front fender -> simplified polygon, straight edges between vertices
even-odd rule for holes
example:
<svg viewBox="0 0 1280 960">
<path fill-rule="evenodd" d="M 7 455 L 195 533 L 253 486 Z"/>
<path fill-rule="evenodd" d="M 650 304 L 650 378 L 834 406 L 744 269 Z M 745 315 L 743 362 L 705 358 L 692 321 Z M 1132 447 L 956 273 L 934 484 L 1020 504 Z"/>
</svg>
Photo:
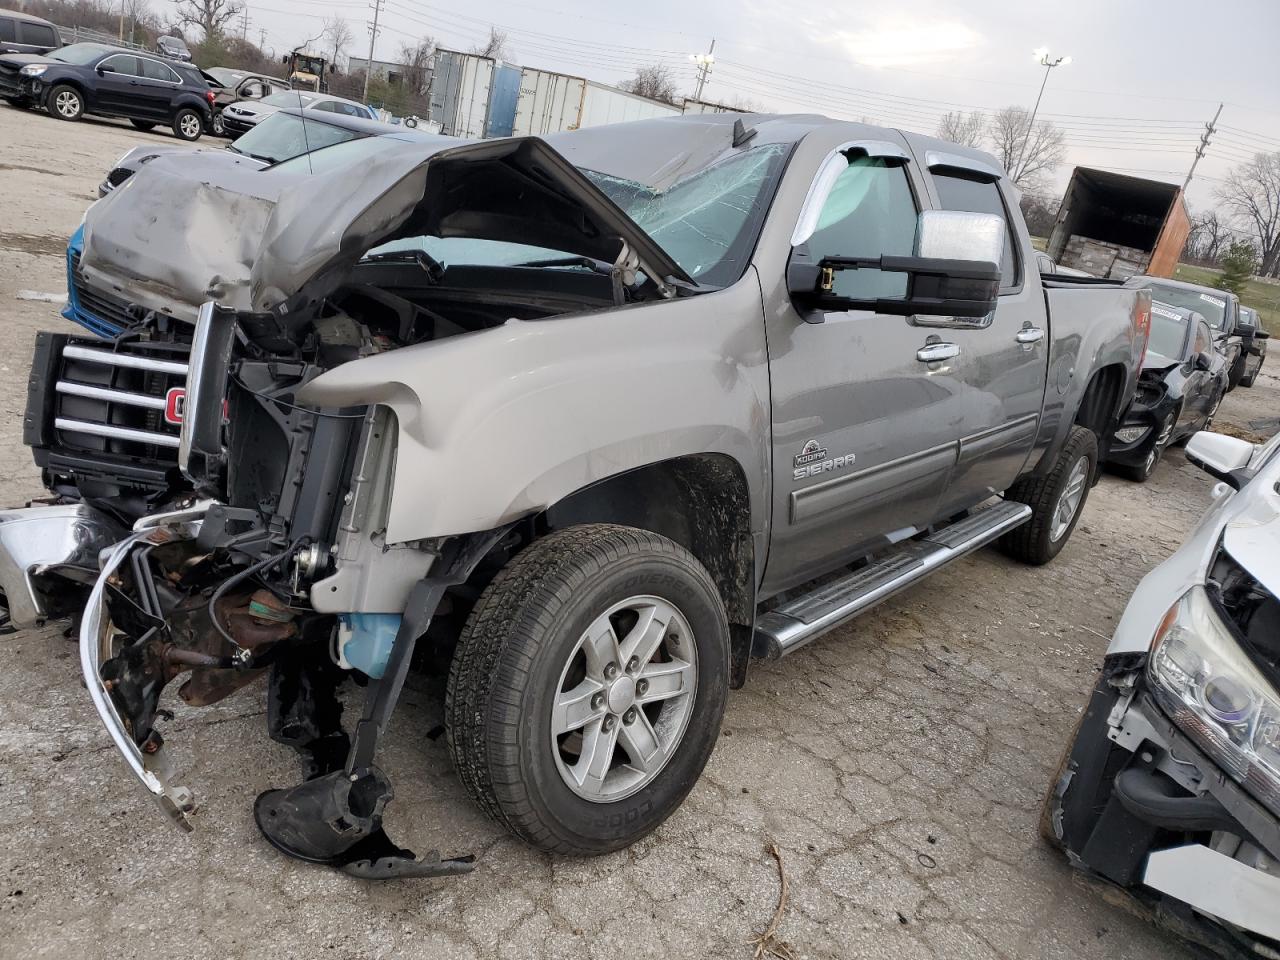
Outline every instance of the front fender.
<svg viewBox="0 0 1280 960">
<path fill-rule="evenodd" d="M 398 423 L 398 446 L 387 525 L 387 541 L 394 543 L 486 530 L 546 508 L 579 488 L 636 467 L 686 454 L 723 453 L 741 464 L 751 489 L 752 532 L 764 530 L 770 482 L 768 376 L 760 291 L 753 269 L 732 288 L 698 296 L 535 321 L 510 320 L 501 327 L 391 351 L 338 366 L 304 386 L 298 402 L 324 407 L 381 404 L 393 409 Z"/>
</svg>

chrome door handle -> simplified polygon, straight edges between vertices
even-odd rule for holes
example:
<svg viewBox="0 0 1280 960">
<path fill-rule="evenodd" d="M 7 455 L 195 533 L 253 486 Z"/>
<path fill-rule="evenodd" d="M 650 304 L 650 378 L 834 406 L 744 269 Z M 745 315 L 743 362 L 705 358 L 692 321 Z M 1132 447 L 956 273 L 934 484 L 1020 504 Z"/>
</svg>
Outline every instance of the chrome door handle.
<svg viewBox="0 0 1280 960">
<path fill-rule="evenodd" d="M 1024 327 L 1015 336 L 1015 340 L 1021 344 L 1030 344 L 1038 342 L 1044 338 L 1044 329 L 1032 327 Z"/>
<path fill-rule="evenodd" d="M 959 345 L 946 342 L 940 342 L 927 345 L 917 350 L 917 359 L 921 362 L 937 362 L 958 357 L 961 351 Z"/>
</svg>

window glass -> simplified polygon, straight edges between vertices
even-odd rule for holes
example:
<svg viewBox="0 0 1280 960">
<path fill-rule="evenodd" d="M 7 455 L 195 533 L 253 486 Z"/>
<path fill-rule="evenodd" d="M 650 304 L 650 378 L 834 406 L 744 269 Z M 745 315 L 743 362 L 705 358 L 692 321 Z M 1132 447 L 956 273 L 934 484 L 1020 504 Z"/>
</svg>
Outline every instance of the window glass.
<svg viewBox="0 0 1280 960">
<path fill-rule="evenodd" d="M 24 22 L 20 22 L 18 26 L 20 41 L 27 44 L 43 46 L 56 46 L 58 41 L 53 28 L 47 25 Z"/>
<path fill-rule="evenodd" d="M 1173 359 L 1180 358 L 1188 330 L 1188 319 L 1183 315 L 1157 304 L 1152 305 L 1148 343 L 1148 352 Z"/>
<path fill-rule="evenodd" d="M 232 148 L 238 152 L 272 163 L 288 160 L 310 151 L 315 151 L 365 135 L 314 119 L 307 119 L 286 113 L 272 113 L 236 140 Z"/>
<path fill-rule="evenodd" d="M 1014 232 L 996 182 L 977 180 L 954 174 L 935 172 L 933 176 L 942 208 L 946 210 L 993 214 L 1001 217 L 1006 222 L 1006 236 L 1001 268 L 1001 289 L 1006 290 L 1015 287 L 1021 282 L 1016 251 L 1017 247 Z"/>
<path fill-rule="evenodd" d="M 310 109 L 332 113 L 336 113 L 338 105 L 335 101 L 324 101 L 313 105 Z"/>
<path fill-rule="evenodd" d="M 157 61 L 141 58 L 139 60 L 143 76 L 149 79 L 170 82 L 180 82 L 179 78 L 169 67 Z"/>
<path fill-rule="evenodd" d="M 309 104 L 315 99 L 315 95 L 310 95 L 296 91 L 283 91 L 264 98 L 261 102 L 267 105 L 284 108 L 289 107 L 302 108 Z"/>
<path fill-rule="evenodd" d="M 0 41 L 14 42 L 16 40 L 15 27 L 15 21 L 9 18 L 0 17 Z"/>
<path fill-rule="evenodd" d="M 905 167 L 880 158 L 859 156 L 852 159 L 836 180 L 819 216 L 817 227 L 807 245 L 814 263 L 826 257 L 877 257 L 885 255 L 912 255 L 914 248 L 918 213 Z M 836 295 L 858 299 L 906 296 L 907 275 L 868 269 L 835 271 L 832 290 Z"/>
<path fill-rule="evenodd" d="M 140 76 L 137 58 L 133 56 L 118 55 L 106 58 L 99 66 L 111 67 L 118 75 L 129 76 Z"/>
<path fill-rule="evenodd" d="M 1180 287 L 1144 280 L 1142 285 L 1151 287 L 1153 300 L 1201 313 L 1214 329 L 1221 330 L 1225 321 L 1227 302 L 1224 294 L 1206 291 L 1193 287 Z"/>
<path fill-rule="evenodd" d="M 1193 354 L 1204 353 L 1211 354 L 1213 350 L 1213 341 L 1212 334 L 1208 325 L 1205 321 L 1202 320 L 1197 322 L 1195 340 L 1193 348 Z"/>
<path fill-rule="evenodd" d="M 107 52 L 105 48 L 99 44 L 81 43 L 63 47 L 48 54 L 49 58 L 57 61 L 79 65 L 88 65 L 95 62 Z"/>
<path fill-rule="evenodd" d="M 1256 311 L 1248 307 L 1241 306 L 1239 309 L 1239 325 L 1250 330 L 1258 326 Z"/>
</svg>

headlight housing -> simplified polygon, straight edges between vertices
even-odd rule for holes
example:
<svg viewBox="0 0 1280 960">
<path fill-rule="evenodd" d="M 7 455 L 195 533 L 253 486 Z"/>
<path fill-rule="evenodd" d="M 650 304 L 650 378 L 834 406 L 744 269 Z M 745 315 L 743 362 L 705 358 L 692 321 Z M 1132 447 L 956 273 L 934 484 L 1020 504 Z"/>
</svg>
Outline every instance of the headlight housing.
<svg viewBox="0 0 1280 960">
<path fill-rule="evenodd" d="M 1131 426 L 1118 429 L 1114 432 L 1114 437 L 1116 441 L 1122 444 L 1129 444 L 1137 441 L 1149 432 L 1150 427 L 1146 426 Z"/>
<path fill-rule="evenodd" d="M 47 71 L 48 66 L 39 64 L 30 64 L 20 68 L 19 72 L 21 76 L 33 77 L 40 76 Z"/>
<path fill-rule="evenodd" d="M 1148 672 L 1157 701 L 1179 727 L 1233 778 L 1280 816 L 1280 695 L 1241 647 L 1202 586 L 1188 590 L 1168 612 L 1154 636 Z"/>
</svg>

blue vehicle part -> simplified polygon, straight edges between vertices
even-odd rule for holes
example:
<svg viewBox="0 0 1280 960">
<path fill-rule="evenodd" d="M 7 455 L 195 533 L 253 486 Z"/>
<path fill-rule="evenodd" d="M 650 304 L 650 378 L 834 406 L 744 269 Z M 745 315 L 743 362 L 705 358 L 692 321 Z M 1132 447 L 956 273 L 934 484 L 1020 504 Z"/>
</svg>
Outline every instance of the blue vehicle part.
<svg viewBox="0 0 1280 960">
<path fill-rule="evenodd" d="M 402 619 L 399 614 L 383 614 L 349 613 L 340 616 L 340 654 L 347 663 L 374 679 L 379 679 L 385 673 L 393 644 Z"/>
<path fill-rule="evenodd" d="M 106 339 L 113 339 L 123 331 L 123 327 L 100 318 L 84 309 L 78 297 L 75 278 L 75 266 L 84 248 L 83 224 L 78 227 L 69 240 L 66 256 L 68 300 L 60 313 L 64 318 L 84 327 L 97 336 Z"/>
</svg>

